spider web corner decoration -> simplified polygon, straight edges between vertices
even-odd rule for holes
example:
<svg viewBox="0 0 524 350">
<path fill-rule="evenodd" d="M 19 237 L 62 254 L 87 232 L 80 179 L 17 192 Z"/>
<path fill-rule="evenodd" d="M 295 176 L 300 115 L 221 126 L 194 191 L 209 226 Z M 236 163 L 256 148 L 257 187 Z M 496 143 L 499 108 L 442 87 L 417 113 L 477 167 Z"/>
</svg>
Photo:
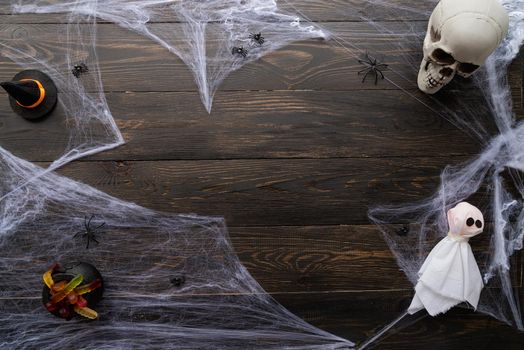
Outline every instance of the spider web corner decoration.
<svg viewBox="0 0 524 350">
<path fill-rule="evenodd" d="M 317 26 L 310 23 L 302 23 L 300 16 L 280 10 L 275 0 L 209 0 L 205 1 L 183 0 L 154 0 L 137 2 L 133 0 L 107 0 L 102 3 L 97 0 L 79 0 L 63 3 L 50 0 L 22 0 L 13 8 L 16 13 L 70 13 L 95 17 L 106 20 L 150 38 L 180 58 L 192 72 L 205 108 L 210 114 L 215 93 L 226 77 L 246 64 L 255 60 L 292 42 L 315 38 L 328 38 L 328 34 Z M 162 23 L 168 21 L 173 23 Z"/>
</svg>

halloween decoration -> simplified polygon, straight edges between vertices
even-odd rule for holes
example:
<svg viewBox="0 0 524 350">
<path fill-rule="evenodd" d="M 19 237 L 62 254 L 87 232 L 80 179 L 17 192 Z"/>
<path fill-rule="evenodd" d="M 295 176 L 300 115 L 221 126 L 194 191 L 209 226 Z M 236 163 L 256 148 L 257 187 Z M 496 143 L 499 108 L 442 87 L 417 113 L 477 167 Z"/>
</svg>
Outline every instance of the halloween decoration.
<svg viewBox="0 0 524 350">
<path fill-rule="evenodd" d="M 21 0 L 14 8 L 16 12 L 43 13 L 71 13 L 77 16 L 95 17 L 112 22 L 150 38 L 181 58 L 191 70 L 198 85 L 202 101 L 207 111 L 210 113 L 214 94 L 223 80 L 231 73 L 247 63 L 258 59 L 264 55 L 295 41 L 317 38 L 327 38 L 326 32 L 308 23 L 303 23 L 297 14 L 280 9 L 276 0 L 208 0 L 204 1 L 184 0 L 154 0 L 150 1 L 108 0 L 103 2 L 92 0 L 81 0 L 62 2 L 54 2 L 35 0 Z M 242 48 L 248 47 L 254 40 L 257 44 L 256 50 L 242 51 L 238 53 L 243 59 L 230 60 L 232 45 Z M 155 22 L 161 21 L 166 16 L 181 25 L 167 31 L 161 26 L 156 26 Z M 261 46 L 265 42 L 260 33 L 263 31 L 271 31 L 271 43 Z M 215 42 L 220 50 L 206 50 L 208 40 Z M 256 34 L 251 38 L 252 33 Z"/>
<path fill-rule="evenodd" d="M 434 94 L 451 81 L 456 74 L 465 77 L 469 77 L 483 65 L 485 61 L 499 45 L 507 34 L 509 20 L 507 12 L 498 0 L 441 0 L 437 5 L 429 20 L 427 32 L 423 47 L 424 57 L 420 66 L 418 78 L 418 87 L 425 93 Z"/>
<path fill-rule="evenodd" d="M 12 82 L 3 83 L 4 88 L 10 89 L 10 102 L 15 112 L 26 118 L 33 120 L 44 117 L 52 111 L 53 125 L 53 141 L 49 140 L 50 134 L 40 132 L 38 128 L 23 128 L 14 138 L 1 138 L 0 146 L 8 150 L 19 147 L 20 138 L 34 140 L 45 148 L 46 159 L 51 162 L 46 171 L 50 171 L 81 157 L 115 147 L 123 143 L 123 139 L 114 121 L 104 96 L 96 53 L 96 19 L 88 14 L 78 15 L 71 13 L 59 20 L 60 25 L 31 30 L 30 35 L 22 31 L 19 24 L 4 23 L 0 24 L 0 65 L 5 67 L 18 66 L 22 71 L 14 77 Z M 78 80 L 72 73 L 72 66 L 82 61 L 90 72 Z M 44 98 L 36 107 L 28 108 L 38 96 Z M 10 8 L 9 3 L 20 4 L 27 1 L 7 1 L 5 8 Z M 59 47 L 50 54 L 49 47 L 58 43 Z M 35 81 L 39 81 L 46 96 L 40 94 L 40 89 Z M 21 106 L 16 102 L 16 98 L 29 100 L 20 102 Z M 31 157 L 32 153 L 20 155 Z M 6 194 L 1 192 L 0 198 Z"/>
<path fill-rule="evenodd" d="M 329 349 L 352 348 L 352 343 L 318 329 L 292 315 L 265 293 L 232 252 L 223 220 L 216 218 L 158 213 L 112 197 L 97 190 L 40 168 L 0 148 L 1 189 L 0 218 L 1 279 L 11 281 L 2 292 L 0 348 L 22 344 L 24 348 L 55 349 L 57 336 L 66 348 L 74 348 L 79 338 L 86 339 L 85 347 L 100 348 L 100 342 L 74 318 L 69 322 L 49 322 L 49 315 L 42 315 L 40 302 L 26 292 L 41 284 L 40 271 L 26 260 L 29 253 L 33 261 L 52 261 L 57 257 L 95 261 L 112 283 L 104 301 L 104 312 L 111 320 L 96 323 L 96 335 L 110 335 L 124 348 L 176 348 L 267 349 L 274 348 Z M 413 18 L 427 18 L 435 6 L 435 1 L 399 2 L 367 0 L 364 7 L 348 5 L 348 11 L 363 18 L 361 33 L 382 43 L 379 53 L 395 55 L 384 80 L 398 88 L 398 96 L 421 107 L 421 118 L 443 118 L 442 125 L 450 123 L 464 131 L 464 137 L 476 138 L 484 148 L 478 157 L 465 164 L 444 169 L 436 195 L 426 200 L 403 206 L 374 208 L 370 213 L 408 279 L 415 285 L 424 259 L 446 229 L 445 210 L 486 188 L 491 191 L 482 195 L 481 208 L 495 224 L 479 267 L 485 285 L 495 284 L 498 288 L 483 288 L 477 310 L 522 329 L 522 319 L 511 282 L 511 256 L 522 247 L 523 230 L 522 201 L 523 186 L 519 171 L 524 170 L 523 155 L 524 126 L 514 119 L 506 76 L 508 66 L 516 56 L 523 41 L 524 5 L 523 0 L 503 0 L 510 17 L 508 36 L 480 70 L 467 91 L 458 89 L 443 104 L 437 97 L 414 93 L 420 60 L 418 55 L 425 31 Z M 292 13 L 308 19 L 292 5 L 286 12 L 276 11 L 276 1 L 245 1 L 106 1 L 99 7 L 100 2 L 87 0 L 63 2 L 41 0 L 16 0 L 15 10 L 26 12 L 61 12 L 74 39 L 63 42 L 85 45 L 68 47 L 67 66 L 41 58 L 34 61 L 27 53 L 22 61 L 13 48 L 24 45 L 5 40 L 0 43 L 14 61 L 23 66 L 30 62 L 59 68 L 54 80 L 64 72 L 79 101 L 87 98 L 85 118 L 104 122 L 86 125 L 82 119 L 71 119 L 84 127 L 71 126 L 73 146 L 53 166 L 114 146 L 115 139 L 87 132 L 102 130 L 113 136 L 106 122 L 112 119 L 98 84 L 99 71 L 91 54 L 88 63 L 90 74 L 78 80 L 71 73 L 71 63 L 93 51 L 97 16 L 146 35 L 182 57 L 195 75 L 206 108 L 210 109 L 213 94 L 222 78 L 242 65 L 294 39 L 328 36 L 311 21 L 306 25 Z M 84 222 L 86 212 L 102 212 L 97 218 L 107 224 L 98 235 L 105 245 L 89 250 L 71 240 L 76 228 Z M 358 40 L 349 40 L 333 32 L 334 44 L 343 46 L 352 63 L 365 53 Z M 164 26 L 151 24 L 166 9 L 180 24 L 179 29 L 166 31 Z M 249 34 L 260 30 L 273 39 L 262 47 L 250 46 Z M 247 59 L 231 60 L 231 45 L 251 47 Z M 510 172 L 509 180 L 518 190 L 516 194 L 508 190 L 502 172 Z M 218 52 L 205 51 L 206 41 L 217 39 Z M 180 275 L 189 276 L 181 287 L 175 287 L 171 280 Z M 469 97 L 474 93 L 486 96 L 486 104 Z M 225 11 L 214 11 L 225 4 L 232 5 Z M 399 223 L 407 228 L 398 234 Z M 256 25 L 246 19 L 258 18 Z M 89 91 L 97 91 L 98 101 Z M 406 194 L 398 192 L 399 200 Z"/>
<path fill-rule="evenodd" d="M 86 73 L 90 71 L 85 63 L 81 63 L 76 65 L 75 65 L 72 70 L 72 74 L 77 78 L 80 78 L 81 75 Z"/>
<path fill-rule="evenodd" d="M 75 313 L 89 319 L 94 319 L 98 318 L 98 313 L 89 307 L 95 306 L 101 300 L 104 290 L 102 277 L 97 269 L 90 264 L 83 262 L 76 262 L 68 266 L 63 267 L 56 263 L 47 271 L 43 274 L 44 287 L 42 296 L 42 300 L 47 310 L 56 316 L 69 320 Z"/>
<path fill-rule="evenodd" d="M 241 57 L 246 58 L 248 53 L 248 50 L 247 50 L 242 47 L 233 47 L 232 50 L 232 54 L 234 55 L 243 56 Z"/>
<path fill-rule="evenodd" d="M 477 235 L 483 231 L 484 225 L 483 216 L 479 209 L 466 202 L 462 202 L 448 212 L 449 234 L 435 246 L 426 259 L 419 272 L 419 279 L 415 288 L 416 293 L 407 311 L 412 314 L 425 308 L 431 316 L 446 312 L 452 307 L 462 302 L 467 302 L 476 309 L 477 307 L 483 285 L 481 274 L 477 265 L 468 241 L 472 237 Z"/>
<path fill-rule="evenodd" d="M 458 138 L 471 139 L 478 145 L 479 154 L 466 163 L 458 164 L 450 158 L 451 165 L 444 168 L 434 194 L 426 199 L 400 205 L 374 205 L 368 215 L 382 233 L 398 264 L 399 268 L 414 286 L 418 283 L 420 270 L 426 257 L 447 231 L 446 211 L 456 204 L 466 200 L 475 201 L 488 220 L 494 223 L 483 237 L 485 244 L 476 254 L 484 288 L 475 311 L 497 319 L 524 331 L 518 288 L 514 289 L 514 267 L 512 257 L 523 247 L 524 229 L 522 172 L 524 168 L 524 123 L 515 118 L 510 90 L 507 81 L 508 66 L 517 56 L 524 40 L 524 0 L 504 0 L 500 2 L 509 15 L 508 33 L 499 46 L 476 72 L 474 79 L 454 81 L 454 88 L 435 95 L 411 92 L 418 89 L 417 79 L 420 65 L 419 55 L 415 54 L 423 44 L 427 23 L 421 26 L 415 23 L 419 18 L 428 18 L 435 7 L 436 1 L 423 0 L 412 3 L 401 1 L 367 0 L 364 7 L 348 5 L 344 10 L 361 14 L 362 22 L 357 30 L 361 35 L 353 33 L 350 41 L 345 33 L 335 31 L 330 33 L 333 43 L 348 55 L 348 60 L 355 60 L 365 54 L 367 47 L 360 46 L 360 41 L 378 40 L 382 44 L 375 54 L 396 58 L 390 64 L 384 80 L 397 88 L 406 104 L 404 108 L 421 108 L 419 123 L 429 118 L 442 119 L 443 125 L 452 125 L 461 131 Z M 428 314 L 423 312 L 410 315 L 405 306 L 398 306 L 399 317 L 359 344 L 359 349 L 376 346 L 385 333 L 392 333 Z M 394 201 L 402 202 L 411 189 L 402 188 Z M 469 307 L 465 302 L 456 307 Z M 381 328 L 377 322 L 371 329 Z M 284 0 L 293 9 L 298 7 Z M 446 314 L 443 319 L 457 316 Z M 396 165 L 391 165 L 393 172 L 397 171 Z M 306 15 L 296 10 L 304 18 L 308 19 Z"/>
<path fill-rule="evenodd" d="M 30 120 L 34 120 L 42 118 L 52 112 L 57 103 L 57 89 L 52 79 L 46 74 L 37 70 L 25 70 L 15 75 L 11 82 L 2 82 L 0 84 L 9 95 L 11 109 L 24 118 Z"/>
<path fill-rule="evenodd" d="M 251 33 L 249 37 L 253 42 L 261 46 L 262 45 L 264 44 L 265 40 L 265 39 L 260 32 L 255 34 L 253 33 Z"/>
<path fill-rule="evenodd" d="M 92 241 L 96 243 L 97 244 L 99 244 L 99 242 L 96 238 L 96 231 L 103 227 L 106 223 L 103 223 L 93 228 L 91 226 L 91 222 L 95 216 L 94 213 L 88 220 L 86 215 L 84 219 L 84 230 L 78 232 L 72 237 L 76 238 L 81 233 L 83 238 L 84 236 L 86 240 L 86 249 L 89 249 L 90 242 Z"/>
<path fill-rule="evenodd" d="M 233 251 L 224 221 L 220 218 L 160 213 L 114 198 L 94 188 L 61 176 L 54 172 L 41 173 L 43 169 L 13 156 L 0 148 L 0 190 L 13 193 L 0 202 L 0 265 L 0 279 L 11 281 L 2 287 L 0 305 L 0 348 L 52 350 L 57 348 L 57 339 L 62 349 L 76 349 L 80 338 L 84 349 L 116 348 L 125 349 L 211 349 L 238 350 L 352 348 L 351 342 L 321 330 L 296 317 L 278 303 L 254 280 Z M 102 243 L 94 249 L 86 249 L 85 245 L 72 239 L 79 226 L 90 224 L 86 212 L 97 213 L 91 222 L 91 229 L 105 222 L 104 229 L 97 232 L 97 239 Z M 42 266 L 33 261 L 52 262 L 58 259 L 63 263 L 47 272 L 44 279 L 55 291 L 53 295 L 46 284 L 42 302 L 38 293 L 42 285 Z M 103 284 L 94 290 L 96 280 L 102 278 L 69 261 L 89 261 L 103 273 Z M 42 303 L 60 317 L 71 318 L 67 323 L 51 316 L 43 309 Z M 28 183 L 21 192 L 12 190 L 20 180 Z M 94 311 L 100 314 L 99 320 L 86 325 L 86 318 L 96 318 Z M 103 302 L 97 307 L 98 294 L 103 289 Z M 87 287 L 92 291 L 84 294 Z"/>
<path fill-rule="evenodd" d="M 172 285 L 176 287 L 182 287 L 185 282 L 185 276 L 183 275 L 179 276 L 177 276 L 172 278 L 171 281 Z"/>
<path fill-rule="evenodd" d="M 363 74 L 364 76 L 361 83 L 364 83 L 368 75 L 372 74 L 375 78 L 374 80 L 376 85 L 378 84 L 378 80 L 379 76 L 383 81 L 384 77 L 383 70 L 387 69 L 388 65 L 380 62 L 376 58 L 371 56 L 366 52 L 364 59 L 359 59 L 358 62 L 366 67 L 358 72 L 358 76 L 359 75 Z"/>
</svg>

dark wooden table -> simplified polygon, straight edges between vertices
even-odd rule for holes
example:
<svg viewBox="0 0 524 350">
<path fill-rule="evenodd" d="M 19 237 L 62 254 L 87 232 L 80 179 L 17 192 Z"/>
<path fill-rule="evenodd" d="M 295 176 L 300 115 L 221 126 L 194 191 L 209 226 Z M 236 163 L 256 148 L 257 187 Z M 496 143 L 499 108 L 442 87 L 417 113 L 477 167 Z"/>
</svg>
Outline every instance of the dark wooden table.
<svg viewBox="0 0 524 350">
<path fill-rule="evenodd" d="M 316 326 L 359 343 L 402 312 L 412 297 L 412 287 L 400 270 L 376 228 L 370 225 L 366 215 L 368 207 L 378 203 L 403 203 L 427 197 L 437 188 L 440 172 L 447 164 L 458 164 L 478 154 L 479 145 L 449 123 L 432 113 L 387 82 L 363 84 L 356 73 L 361 67 L 345 50 L 335 44 L 315 40 L 295 43 L 244 67 L 227 78 L 216 95 L 212 113 L 208 115 L 200 101 L 192 75 L 179 59 L 148 39 L 108 23 L 100 23 L 98 53 L 109 105 L 127 142 L 125 146 L 66 165 L 59 172 L 116 196 L 151 208 L 171 212 L 226 216 L 234 246 L 241 260 L 262 286 L 287 308 Z M 385 339 L 378 349 L 524 349 L 524 335 L 492 318 L 463 310 L 453 310 L 444 316 L 424 319 Z M 41 147 L 41 137 L 52 134 L 53 121 L 35 124 L 13 119 L 4 94 L 0 92 L 0 135 L 6 148 L 27 159 L 47 165 L 54 150 Z M 357 15 L 343 1 L 306 0 L 301 6 L 315 21 L 349 39 L 379 51 L 385 44 L 377 38 L 366 36 Z M 0 15 L 0 20 L 29 35 L 34 31 L 54 33 L 57 25 L 52 16 Z M 522 113 L 523 59 L 512 65 L 510 77 L 517 112 Z M 518 257 L 516 288 L 522 292 L 522 257 Z M 0 77 L 13 76 L 14 65 L 0 65 Z M 404 69 L 396 57 L 388 57 L 398 70 Z M 424 26 L 424 19 L 414 18 L 414 23 Z M 51 46 L 59 44 L 50 37 Z"/>
</svg>

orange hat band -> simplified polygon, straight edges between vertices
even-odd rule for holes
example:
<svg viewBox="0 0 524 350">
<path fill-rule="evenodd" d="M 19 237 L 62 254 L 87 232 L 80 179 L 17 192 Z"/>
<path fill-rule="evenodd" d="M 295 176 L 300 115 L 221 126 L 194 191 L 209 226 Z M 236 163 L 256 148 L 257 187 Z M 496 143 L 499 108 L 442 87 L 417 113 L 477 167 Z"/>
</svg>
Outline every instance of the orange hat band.
<svg viewBox="0 0 524 350">
<path fill-rule="evenodd" d="M 22 79 L 19 81 L 32 81 L 36 83 L 39 89 L 40 93 L 39 99 L 33 104 L 28 106 L 23 105 L 17 101 L 16 102 L 18 105 L 24 108 L 29 109 L 33 109 L 37 107 L 42 103 L 45 98 L 46 92 L 44 88 L 41 83 L 37 80 L 29 79 Z"/>
</svg>

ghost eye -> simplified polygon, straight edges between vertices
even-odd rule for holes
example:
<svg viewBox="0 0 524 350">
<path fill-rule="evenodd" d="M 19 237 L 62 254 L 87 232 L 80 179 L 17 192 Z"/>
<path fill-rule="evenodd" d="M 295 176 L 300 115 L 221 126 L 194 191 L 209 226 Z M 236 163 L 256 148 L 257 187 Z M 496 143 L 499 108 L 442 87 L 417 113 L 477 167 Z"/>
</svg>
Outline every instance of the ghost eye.
<svg viewBox="0 0 524 350">
<path fill-rule="evenodd" d="M 468 218 L 466 222 L 467 226 L 471 227 L 472 226 L 475 224 L 475 220 L 472 218 Z"/>
<path fill-rule="evenodd" d="M 475 224 L 477 228 L 482 228 L 482 222 L 480 220 L 476 220 Z"/>
</svg>

